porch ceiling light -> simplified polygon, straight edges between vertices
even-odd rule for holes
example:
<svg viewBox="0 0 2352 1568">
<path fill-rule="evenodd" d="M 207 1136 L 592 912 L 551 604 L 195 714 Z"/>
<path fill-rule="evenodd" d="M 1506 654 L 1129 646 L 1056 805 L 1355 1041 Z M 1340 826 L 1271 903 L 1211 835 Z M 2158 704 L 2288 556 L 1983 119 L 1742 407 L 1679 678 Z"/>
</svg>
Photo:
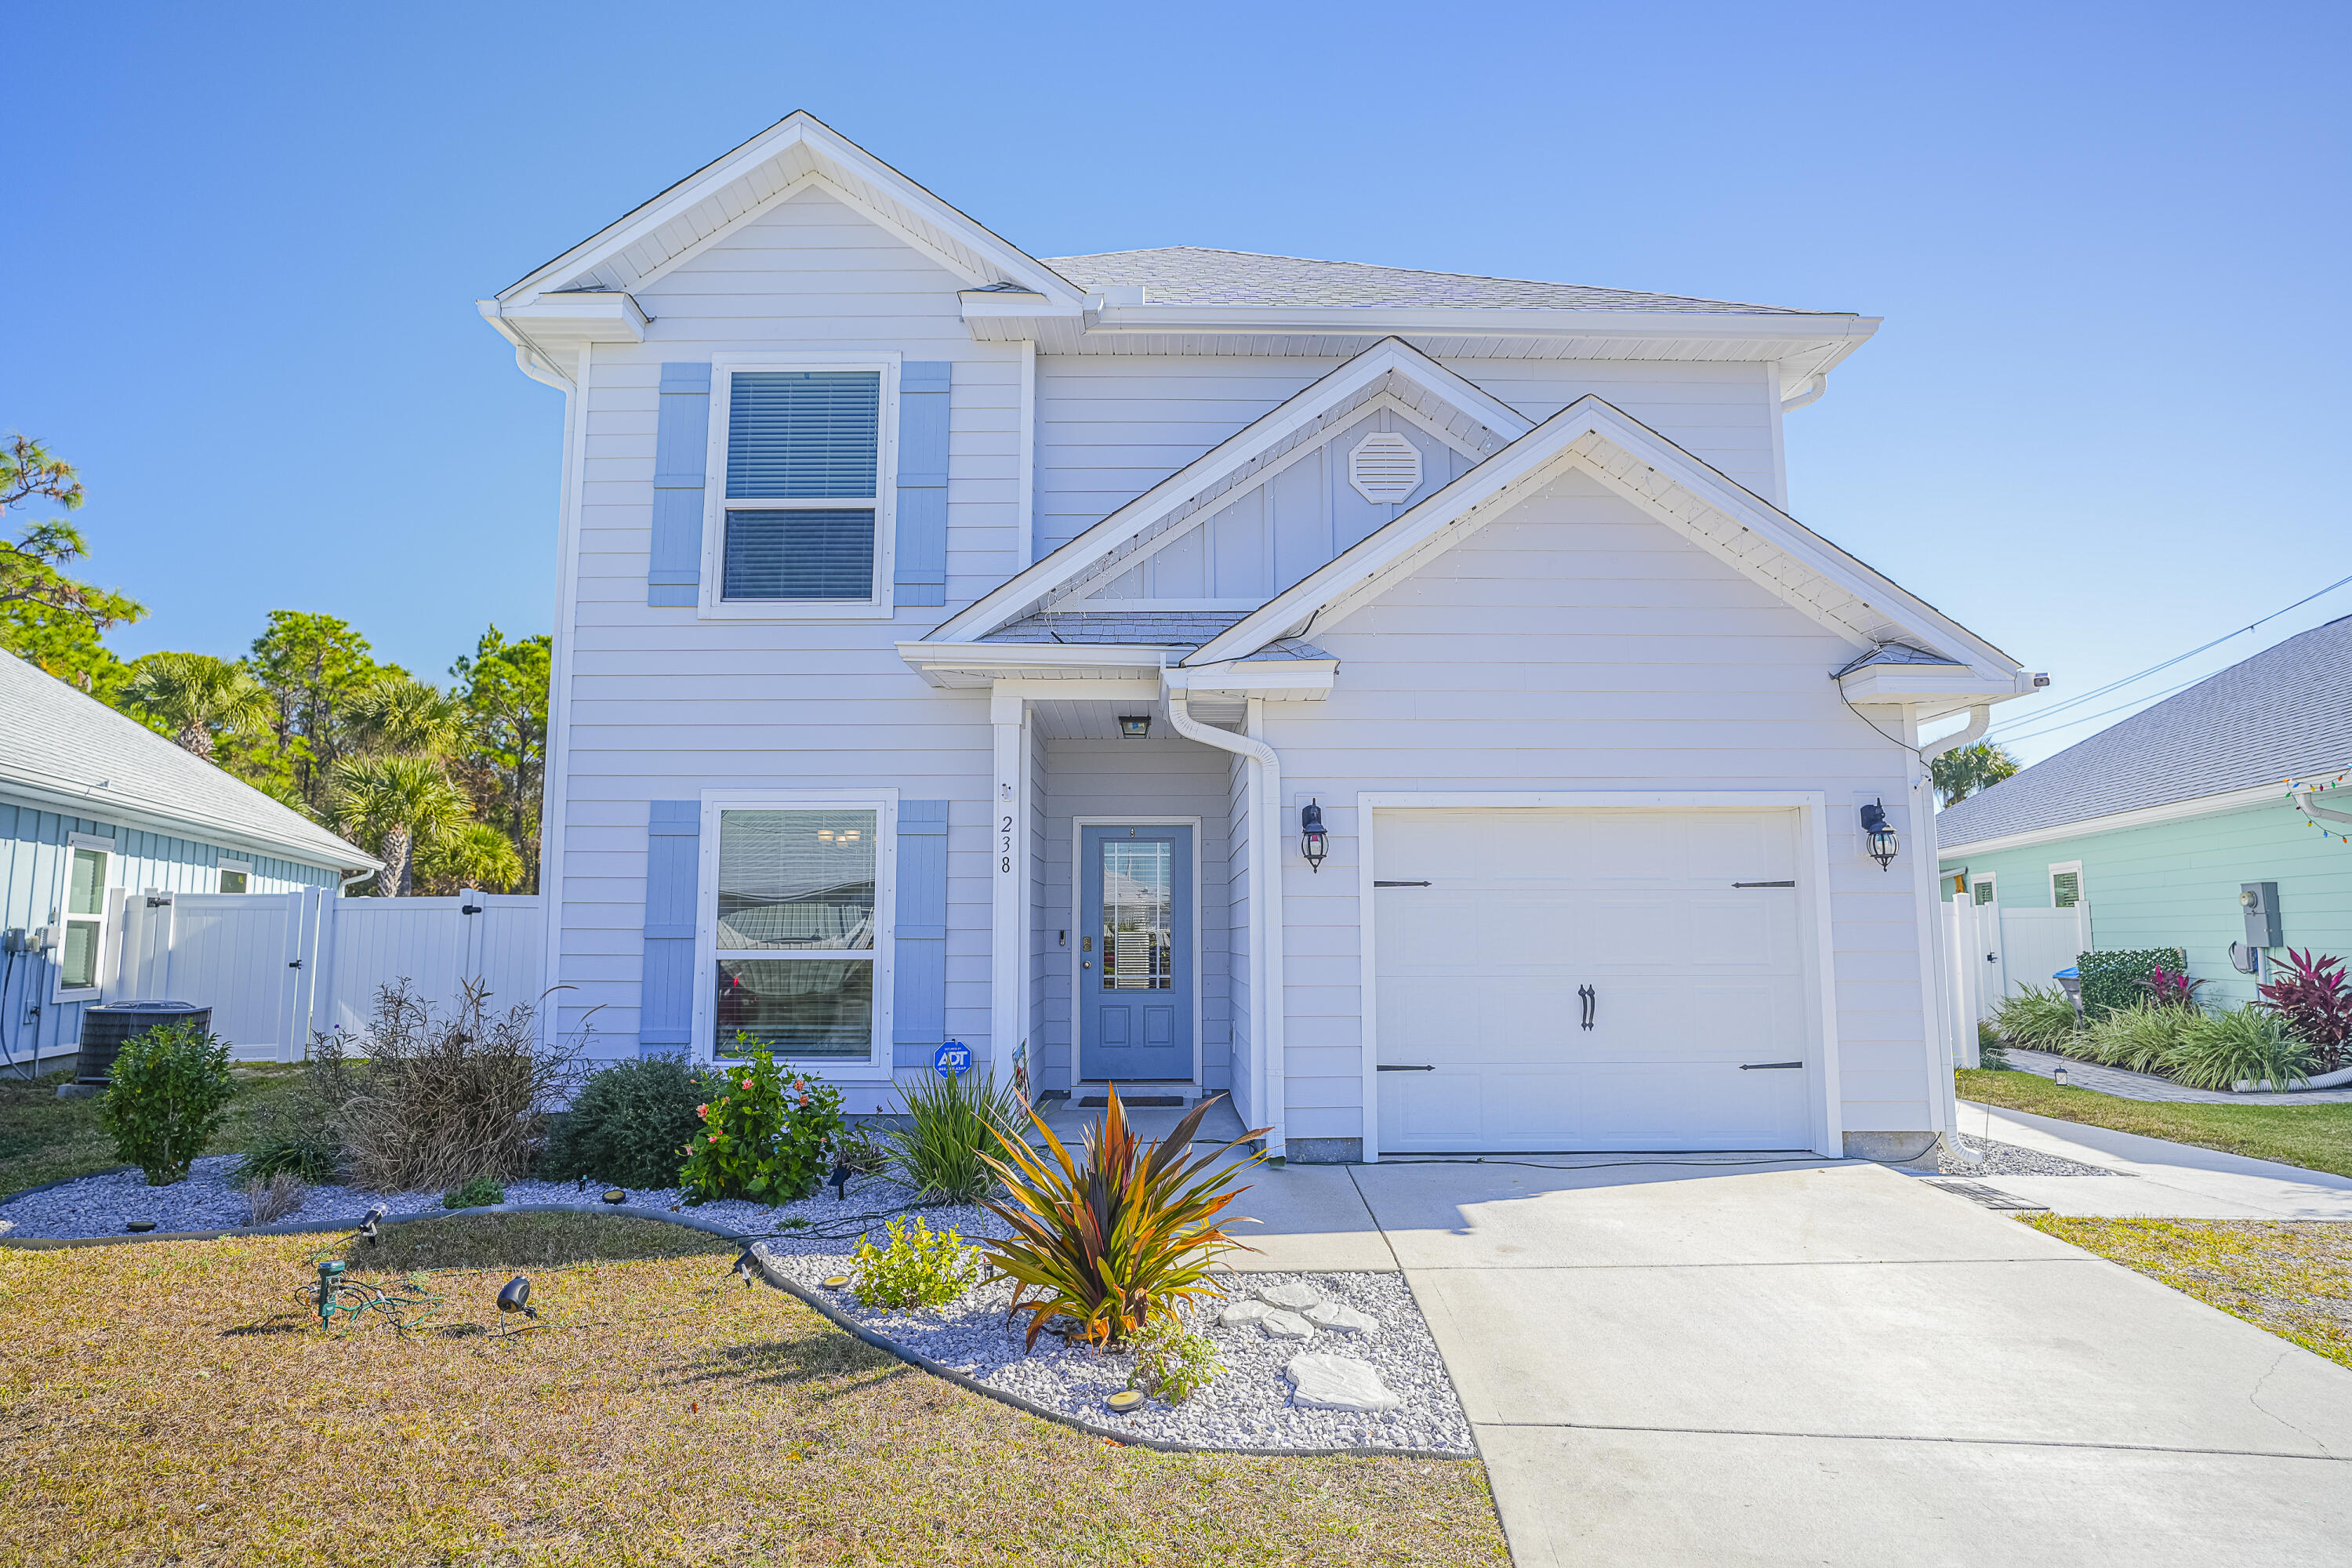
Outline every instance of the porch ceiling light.
<svg viewBox="0 0 2352 1568">
<path fill-rule="evenodd" d="M 1865 851 L 1880 864 L 1883 871 L 1889 869 L 1898 852 L 1899 847 L 1897 833 L 1888 822 L 1881 803 L 1874 801 L 1859 807 L 1859 824 L 1865 837 Z"/>
<path fill-rule="evenodd" d="M 1318 803 L 1310 801 L 1301 811 L 1301 853 L 1313 871 L 1318 871 L 1328 853 L 1328 835 Z"/>
<path fill-rule="evenodd" d="M 1152 717 L 1148 714 L 1139 715 L 1121 715 L 1118 719 L 1121 737 L 1130 739 L 1143 739 L 1149 736 Z"/>
</svg>

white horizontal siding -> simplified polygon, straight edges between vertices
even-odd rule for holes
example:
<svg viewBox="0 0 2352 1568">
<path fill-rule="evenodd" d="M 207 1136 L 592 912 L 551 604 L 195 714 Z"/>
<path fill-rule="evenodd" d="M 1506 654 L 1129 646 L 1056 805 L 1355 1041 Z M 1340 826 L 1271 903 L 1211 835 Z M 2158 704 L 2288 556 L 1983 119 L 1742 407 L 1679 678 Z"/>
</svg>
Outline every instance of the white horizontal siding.
<svg viewBox="0 0 2352 1568">
<path fill-rule="evenodd" d="M 1799 613 L 1584 477 L 1573 475 L 1511 510 L 1348 618 L 1313 634 L 1341 660 L 1338 684 L 1327 703 L 1269 705 L 1267 736 L 1284 758 L 1286 826 L 1303 798 L 1318 796 L 1333 839 L 1325 876 L 1284 855 L 1288 1135 L 1350 1138 L 1363 1136 L 1358 791 L 1817 790 L 1826 793 L 1832 828 L 1831 896 L 1845 1125 L 1855 1131 L 1932 1126 L 1915 894 L 1916 857 L 1885 873 L 1858 855 L 1851 835 L 1855 791 L 1883 793 L 1898 828 L 1908 828 L 1904 752 L 1844 707 L 1828 676 L 1853 650 Z"/>
</svg>

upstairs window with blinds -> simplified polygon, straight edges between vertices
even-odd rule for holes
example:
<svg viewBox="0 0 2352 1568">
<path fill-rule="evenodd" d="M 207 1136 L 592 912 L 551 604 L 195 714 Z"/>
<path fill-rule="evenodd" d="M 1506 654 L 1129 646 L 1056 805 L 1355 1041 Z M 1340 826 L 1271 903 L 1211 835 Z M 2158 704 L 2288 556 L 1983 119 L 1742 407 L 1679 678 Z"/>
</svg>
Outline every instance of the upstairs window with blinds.
<svg viewBox="0 0 2352 1568">
<path fill-rule="evenodd" d="M 882 431 L 882 376 L 877 369 L 734 372 L 730 378 L 720 598 L 729 602 L 870 602 L 876 599 Z"/>
<path fill-rule="evenodd" d="M 2082 869 L 2079 862 L 2052 865 L 2049 869 L 2053 908 L 2061 909 L 2074 908 L 2082 901 Z"/>
</svg>

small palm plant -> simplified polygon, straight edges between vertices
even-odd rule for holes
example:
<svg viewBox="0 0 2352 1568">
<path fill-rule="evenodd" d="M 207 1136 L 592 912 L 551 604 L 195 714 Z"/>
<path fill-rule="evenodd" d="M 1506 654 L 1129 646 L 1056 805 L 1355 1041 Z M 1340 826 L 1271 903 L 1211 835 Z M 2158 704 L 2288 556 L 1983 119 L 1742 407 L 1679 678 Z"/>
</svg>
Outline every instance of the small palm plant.
<svg viewBox="0 0 2352 1568">
<path fill-rule="evenodd" d="M 402 896 L 411 891 L 413 851 L 456 831 L 467 816 L 470 803 L 449 780 L 439 763 L 425 757 L 391 756 L 347 759 L 338 766 L 334 780 L 336 825 L 374 841 L 384 866 L 375 883 L 382 896 Z"/>
<path fill-rule="evenodd" d="M 1159 1142 L 1145 1146 L 1133 1135 L 1114 1087 L 1103 1120 L 1085 1132 L 1083 1163 L 1073 1156 L 1033 1110 L 1029 1118 L 1045 1142 L 1043 1153 L 1000 1131 L 996 1139 L 1007 1159 L 988 1161 L 1008 1190 L 1009 1202 L 985 1205 L 1015 1229 L 1013 1239 L 987 1242 L 989 1263 L 1016 1283 L 1009 1315 L 1029 1312 L 1028 1346 L 1056 1315 L 1074 1320 L 1065 1336 L 1101 1346 L 1119 1345 L 1184 1302 L 1216 1295 L 1209 1272 L 1218 1256 L 1244 1247 L 1224 1229 L 1237 1219 L 1219 1216 L 1244 1191 L 1218 1163 L 1227 1152 L 1266 1131 L 1261 1128 L 1188 1159 L 1194 1135 L 1215 1098 L 1201 1103 Z"/>
<path fill-rule="evenodd" d="M 208 762 L 214 757 L 215 732 L 233 733 L 262 728 L 275 713 L 271 695 L 243 664 L 194 652 L 160 652 L 139 659 L 120 697 L 123 706 L 171 729 L 176 744 Z"/>
</svg>

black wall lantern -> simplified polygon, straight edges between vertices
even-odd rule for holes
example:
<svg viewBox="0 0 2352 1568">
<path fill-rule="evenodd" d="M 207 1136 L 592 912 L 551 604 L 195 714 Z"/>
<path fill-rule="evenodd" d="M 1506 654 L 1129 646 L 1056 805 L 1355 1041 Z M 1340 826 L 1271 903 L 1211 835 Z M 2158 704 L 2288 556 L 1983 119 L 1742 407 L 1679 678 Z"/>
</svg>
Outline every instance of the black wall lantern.
<svg viewBox="0 0 2352 1568">
<path fill-rule="evenodd" d="M 1324 826 L 1318 804 L 1311 801 L 1300 811 L 1301 853 L 1312 870 L 1318 870 L 1328 853 L 1328 832 Z"/>
<path fill-rule="evenodd" d="M 1889 869 L 1898 852 L 1898 840 L 1895 829 L 1888 823 L 1882 803 L 1874 801 L 1859 807 L 1859 824 L 1865 837 L 1866 853 L 1880 864 L 1883 871 Z"/>
<path fill-rule="evenodd" d="M 1151 715 L 1118 715 L 1118 722 L 1122 739 L 1148 739 L 1151 722 Z"/>
</svg>

